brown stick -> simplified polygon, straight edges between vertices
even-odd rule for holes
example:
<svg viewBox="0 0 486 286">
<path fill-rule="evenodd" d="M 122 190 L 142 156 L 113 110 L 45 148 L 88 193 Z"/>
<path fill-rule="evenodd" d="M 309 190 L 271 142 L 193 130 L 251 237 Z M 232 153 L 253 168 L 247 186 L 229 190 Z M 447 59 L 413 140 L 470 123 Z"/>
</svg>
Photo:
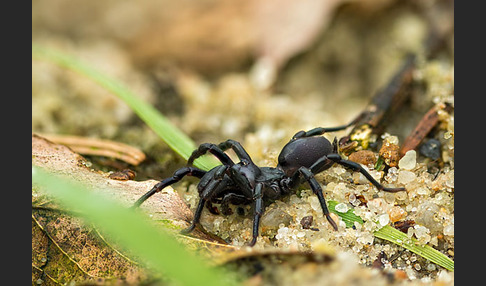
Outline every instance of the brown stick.
<svg viewBox="0 0 486 286">
<path fill-rule="evenodd" d="M 407 151 L 415 149 L 423 140 L 432 129 L 436 126 L 439 121 L 438 110 L 445 110 L 450 113 L 451 107 L 445 104 L 441 103 L 440 104 L 433 106 L 422 118 L 411 133 L 408 136 L 405 140 L 399 152 L 401 158 Z"/>
</svg>

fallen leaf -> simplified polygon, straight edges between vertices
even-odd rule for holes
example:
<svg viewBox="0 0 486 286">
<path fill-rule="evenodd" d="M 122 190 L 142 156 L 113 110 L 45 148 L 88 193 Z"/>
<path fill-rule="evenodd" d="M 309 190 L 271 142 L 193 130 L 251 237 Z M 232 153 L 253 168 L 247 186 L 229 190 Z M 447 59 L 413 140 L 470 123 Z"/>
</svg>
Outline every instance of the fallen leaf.
<svg viewBox="0 0 486 286">
<path fill-rule="evenodd" d="M 146 277 L 145 272 L 138 265 L 129 253 L 117 246 L 112 239 L 106 240 L 101 233 L 89 226 L 84 225 L 82 220 L 72 216 L 77 211 L 72 209 L 66 210 L 57 205 L 54 200 L 45 196 L 33 184 L 32 197 L 32 255 L 33 267 L 32 278 L 34 283 L 39 279 L 57 283 L 64 283 L 72 280 L 83 281 L 123 279 L 135 284 Z M 92 190 L 117 200 L 120 204 L 131 207 L 135 201 L 153 187 L 158 182 L 154 180 L 140 181 L 122 181 L 110 179 L 109 173 L 93 170 L 90 166 L 89 161 L 66 146 L 54 143 L 36 134 L 32 134 L 32 164 L 87 185 Z M 140 210 L 145 213 L 158 225 L 176 232 L 189 226 L 193 218 L 193 214 L 176 191 L 172 187 L 168 187 L 141 205 Z M 191 247 L 204 245 L 207 250 L 202 252 L 210 256 L 222 249 L 232 250 L 220 239 L 197 228 L 191 233 L 191 237 L 179 235 L 180 240 Z M 56 270 L 61 268 L 65 271 L 62 275 Z"/>
</svg>

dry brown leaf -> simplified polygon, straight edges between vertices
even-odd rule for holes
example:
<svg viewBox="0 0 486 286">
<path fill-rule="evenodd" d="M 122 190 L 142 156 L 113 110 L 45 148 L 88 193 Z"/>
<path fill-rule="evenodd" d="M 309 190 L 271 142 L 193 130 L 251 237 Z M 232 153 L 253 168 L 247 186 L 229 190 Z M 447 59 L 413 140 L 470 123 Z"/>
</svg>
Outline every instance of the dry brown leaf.
<svg viewBox="0 0 486 286">
<path fill-rule="evenodd" d="M 146 278 L 145 270 L 141 268 L 131 254 L 115 244 L 111 238 L 107 240 L 95 229 L 84 224 L 82 220 L 71 216 L 77 210 L 67 210 L 55 204 L 55 202 L 41 193 L 33 185 L 32 199 L 32 283 L 44 282 L 49 285 L 70 282 L 68 281 L 102 282 L 122 280 L 135 285 Z M 122 181 L 109 179 L 109 174 L 89 168 L 89 163 L 85 158 L 74 152 L 68 147 L 54 143 L 36 134 L 32 134 L 32 164 L 87 185 L 93 191 L 100 192 L 118 201 L 123 205 L 129 207 L 143 194 L 150 190 L 157 181 L 153 180 L 141 181 Z M 188 227 L 193 218 L 192 212 L 173 188 L 167 187 L 142 205 L 141 210 L 162 227 L 169 225 L 176 229 Z M 196 245 L 192 242 L 197 240 L 199 245 L 208 245 L 216 250 L 204 252 L 209 255 L 218 249 L 232 249 L 223 245 L 224 241 L 197 229 L 192 234 L 195 238 L 180 236 L 182 241 L 189 245 Z"/>
<path fill-rule="evenodd" d="M 34 210 L 32 216 L 32 284 L 53 285 L 68 283 L 72 281 L 82 282 L 103 282 L 123 280 L 129 284 L 134 285 L 141 281 L 146 279 L 147 274 L 138 264 L 121 254 L 124 250 L 108 244 L 93 232 L 91 228 L 84 225 L 83 221 L 61 213 L 48 210 Z"/>
</svg>

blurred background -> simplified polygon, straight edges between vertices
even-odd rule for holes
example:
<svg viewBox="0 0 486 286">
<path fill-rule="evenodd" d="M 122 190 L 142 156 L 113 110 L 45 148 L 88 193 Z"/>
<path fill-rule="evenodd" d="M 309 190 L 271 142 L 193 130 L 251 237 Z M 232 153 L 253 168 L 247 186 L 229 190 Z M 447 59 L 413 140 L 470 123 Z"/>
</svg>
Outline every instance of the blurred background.
<svg viewBox="0 0 486 286">
<path fill-rule="evenodd" d="M 206 141 L 221 141 L 229 137 L 243 141 L 246 134 L 270 131 L 275 140 L 266 143 L 273 144 L 286 139 L 298 130 L 320 126 L 333 126 L 347 123 L 359 113 L 378 89 L 385 85 L 409 52 L 420 52 L 431 24 L 446 30 L 453 26 L 453 2 L 440 0 L 415 1 L 371 0 L 362 1 L 318 0 L 293 1 L 289 0 L 250 1 L 246 0 L 223 1 L 219 0 L 187 1 L 75 1 L 48 0 L 32 2 L 32 43 L 57 49 L 76 56 L 104 72 L 122 81 L 138 95 L 153 104 L 198 143 Z M 89 81 L 45 63 L 33 61 L 33 131 L 95 136 L 125 141 L 136 140 L 135 144 L 150 152 L 157 139 L 150 135 L 138 136 L 140 122 L 124 104 Z M 440 59 L 447 65 L 453 65 L 453 33 Z"/>
<path fill-rule="evenodd" d="M 256 147 L 248 151 L 255 156 L 261 155 L 263 146 L 281 146 L 295 131 L 321 126 L 334 126 L 347 123 L 359 113 L 378 89 L 385 85 L 409 52 L 420 52 L 429 27 L 433 25 L 446 30 L 453 26 L 453 2 L 443 0 L 411 1 L 377 0 L 355 1 L 331 0 L 307 0 L 303 1 L 281 0 L 257 1 L 253 0 L 153 1 L 75 1 L 48 0 L 32 2 L 32 43 L 65 52 L 124 82 L 134 93 L 151 103 L 198 143 L 217 142 L 231 138 Z M 129 109 L 126 105 L 90 81 L 44 62 L 33 61 L 32 129 L 37 132 L 91 136 L 122 141 L 142 148 L 150 158 L 171 154 Z M 439 59 L 446 65 L 453 66 L 453 33 Z M 419 114 L 432 104 L 416 99 Z M 156 169 L 171 172 L 173 167 Z"/>
</svg>

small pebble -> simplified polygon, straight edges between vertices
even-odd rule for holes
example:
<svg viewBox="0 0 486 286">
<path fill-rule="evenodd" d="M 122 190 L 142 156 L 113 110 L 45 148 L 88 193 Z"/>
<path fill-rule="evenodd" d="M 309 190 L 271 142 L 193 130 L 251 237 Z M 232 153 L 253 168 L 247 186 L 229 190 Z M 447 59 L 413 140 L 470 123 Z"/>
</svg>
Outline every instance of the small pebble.
<svg viewBox="0 0 486 286">
<path fill-rule="evenodd" d="M 395 167 L 391 167 L 391 169 L 390 167 L 386 176 L 385 175 L 385 180 L 390 183 L 394 183 L 397 180 L 398 176 L 398 169 Z"/>
<path fill-rule="evenodd" d="M 283 225 L 288 226 L 292 220 L 292 216 L 278 208 L 272 208 L 265 212 L 261 219 L 261 223 L 267 228 L 272 229 L 278 229 L 278 228 L 280 224 L 285 224 Z"/>
<path fill-rule="evenodd" d="M 451 274 L 449 273 L 445 270 L 441 270 L 437 276 L 437 281 L 445 284 L 451 282 L 453 279 L 453 273 Z"/>
<path fill-rule="evenodd" d="M 416 174 L 410 171 L 403 171 L 403 170 L 399 172 L 398 179 L 398 183 L 405 184 L 407 184 L 415 180 L 416 178 Z"/>
<path fill-rule="evenodd" d="M 399 149 L 400 147 L 396 144 L 394 144 L 394 140 L 390 141 L 390 140 L 385 139 L 382 146 L 379 151 L 379 156 L 384 160 L 385 164 L 386 164 L 391 167 L 396 167 L 398 163 L 400 157 L 399 156 Z"/>
<path fill-rule="evenodd" d="M 414 227 L 414 233 L 418 240 L 423 242 L 425 243 L 429 242 L 431 238 L 429 234 L 430 232 L 430 230 L 424 226 L 416 225 Z"/>
<path fill-rule="evenodd" d="M 300 223 L 303 229 L 310 229 L 313 222 L 313 216 L 306 216 L 301 219 Z"/>
<path fill-rule="evenodd" d="M 377 160 L 378 155 L 373 152 L 374 151 L 367 150 L 360 150 L 358 151 L 353 153 L 349 155 L 348 159 L 351 161 L 367 166 L 374 166 Z"/>
<path fill-rule="evenodd" d="M 427 270 L 430 271 L 435 271 L 436 269 L 436 268 L 435 264 L 431 263 L 429 263 L 426 267 Z"/>
<path fill-rule="evenodd" d="M 388 212 L 389 217 L 392 222 L 396 222 L 401 220 L 404 219 L 407 214 L 407 213 L 404 209 L 399 206 L 392 206 Z"/>
<path fill-rule="evenodd" d="M 348 207 L 345 203 L 340 203 L 335 206 L 335 210 L 341 213 L 345 213 L 347 212 L 349 208 Z"/>
<path fill-rule="evenodd" d="M 357 239 L 357 241 L 364 244 L 368 244 L 371 245 L 373 243 L 374 239 L 374 235 L 372 233 L 368 232 L 362 232 Z"/>
<path fill-rule="evenodd" d="M 316 211 L 320 210 L 321 207 L 318 199 L 316 196 L 311 196 L 310 198 L 309 196 L 310 204 L 311 208 Z"/>
<path fill-rule="evenodd" d="M 445 226 L 443 230 L 444 235 L 453 236 L 454 236 L 454 225 L 452 224 L 448 224 L 450 225 Z"/>
<path fill-rule="evenodd" d="M 383 214 L 378 217 L 378 221 L 381 226 L 387 226 L 390 221 L 389 215 L 387 214 Z"/>
<path fill-rule="evenodd" d="M 410 150 L 405 153 L 405 155 L 399 160 L 398 165 L 399 169 L 410 170 L 416 167 L 416 151 L 414 150 Z"/>
<path fill-rule="evenodd" d="M 441 152 L 441 143 L 437 139 L 431 138 L 422 144 L 419 148 L 419 152 L 423 155 L 434 160 L 436 160 L 440 158 Z"/>
</svg>

